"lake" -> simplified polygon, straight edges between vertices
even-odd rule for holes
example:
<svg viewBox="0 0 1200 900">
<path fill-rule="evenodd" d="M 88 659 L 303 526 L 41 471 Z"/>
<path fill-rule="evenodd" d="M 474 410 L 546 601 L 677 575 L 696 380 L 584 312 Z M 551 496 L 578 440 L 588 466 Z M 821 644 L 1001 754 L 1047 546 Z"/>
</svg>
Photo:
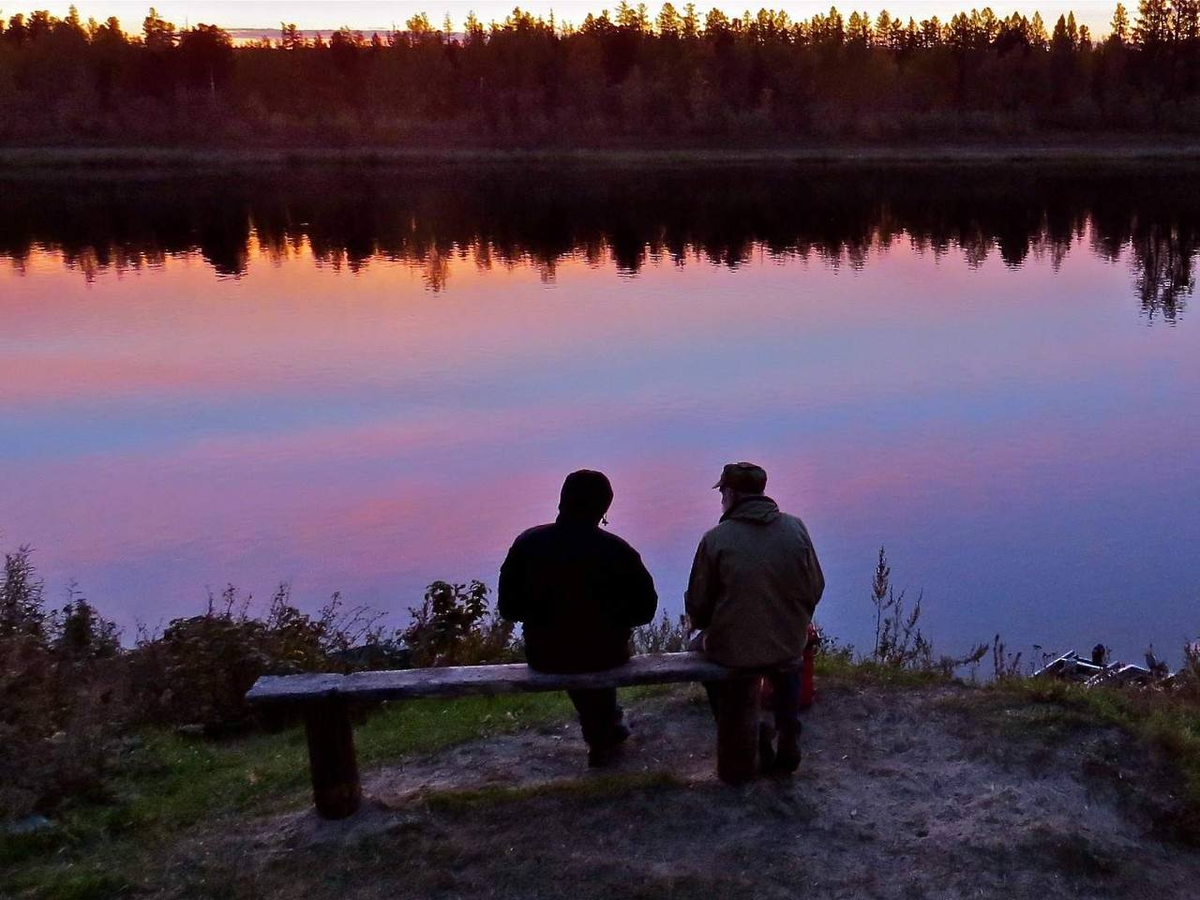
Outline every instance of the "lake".
<svg viewBox="0 0 1200 900">
<path fill-rule="evenodd" d="M 1088 650 L 1097 641 L 1136 661 L 1149 643 L 1176 664 L 1183 640 L 1200 634 L 1200 331 L 1193 295 L 1200 226 L 1200 173 L 1049 169 L 674 168 L 656 171 L 518 165 L 484 169 L 316 169 L 0 179 L 0 547 L 30 543 L 55 605 L 72 584 L 127 631 L 203 610 L 207 591 L 232 583 L 264 601 L 282 578 L 304 608 L 317 608 L 333 591 L 401 618 L 430 581 L 480 579 L 491 585 L 514 534 L 553 517 L 563 475 L 583 466 L 607 472 L 617 492 L 609 526 L 642 551 L 668 612 L 681 612 L 684 583 L 699 537 L 721 513 L 713 485 L 724 462 L 751 459 L 769 471 L 768 493 L 808 523 L 829 582 L 817 619 L 840 638 L 869 648 L 873 626 L 869 586 L 879 546 L 886 546 L 896 587 L 924 593 L 924 629 L 941 652 L 1001 634 L 1011 650 Z"/>
</svg>

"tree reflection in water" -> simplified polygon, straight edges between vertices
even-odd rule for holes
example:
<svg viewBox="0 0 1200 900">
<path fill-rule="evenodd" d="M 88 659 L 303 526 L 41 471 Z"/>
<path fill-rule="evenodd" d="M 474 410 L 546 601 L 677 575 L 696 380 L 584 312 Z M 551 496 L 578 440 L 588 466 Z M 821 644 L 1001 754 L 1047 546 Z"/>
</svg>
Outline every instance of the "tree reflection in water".
<svg viewBox="0 0 1200 900">
<path fill-rule="evenodd" d="M 572 256 L 635 274 L 650 260 L 703 261 L 735 268 L 763 254 L 779 258 L 817 258 L 833 265 L 868 266 L 873 253 L 902 241 L 933 255 L 960 252 L 971 266 L 980 266 L 995 252 L 1008 267 L 1020 267 L 1031 255 L 1057 265 L 1081 244 L 1107 260 L 1129 259 L 1133 288 L 1147 320 L 1176 322 L 1192 292 L 1200 222 L 1200 173 L 1002 169 L 981 167 L 944 170 L 777 167 L 769 171 L 707 167 L 665 170 L 524 167 L 413 170 L 296 170 L 251 174 L 215 173 L 133 180 L 59 177 L 0 184 L 0 253 L 20 268 L 37 249 L 53 251 L 90 279 L 100 272 L 160 265 L 167 256 L 199 254 L 223 277 L 244 274 L 254 245 L 278 261 L 309 247 L 318 264 L 355 271 L 377 258 L 420 266 L 432 291 L 446 288 L 451 258 L 469 258 L 478 266 L 532 264 L 551 280 L 558 262 Z"/>
</svg>

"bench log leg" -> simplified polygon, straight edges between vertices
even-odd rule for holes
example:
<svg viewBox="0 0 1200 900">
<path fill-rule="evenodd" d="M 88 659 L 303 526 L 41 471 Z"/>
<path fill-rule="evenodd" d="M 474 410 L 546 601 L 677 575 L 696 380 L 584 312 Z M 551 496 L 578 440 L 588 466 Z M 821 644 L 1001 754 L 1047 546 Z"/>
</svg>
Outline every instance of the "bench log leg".
<svg viewBox="0 0 1200 900">
<path fill-rule="evenodd" d="M 361 788 L 352 731 L 347 702 L 340 697 L 328 697 L 313 701 L 305 705 L 305 725 L 315 806 L 319 816 L 324 819 L 340 819 L 352 815 L 359 807 L 361 799 Z"/>
<path fill-rule="evenodd" d="M 719 780 L 732 785 L 743 784 L 754 777 L 757 763 L 760 681 L 758 677 L 740 677 L 716 684 L 717 752 L 717 769 Z"/>
</svg>

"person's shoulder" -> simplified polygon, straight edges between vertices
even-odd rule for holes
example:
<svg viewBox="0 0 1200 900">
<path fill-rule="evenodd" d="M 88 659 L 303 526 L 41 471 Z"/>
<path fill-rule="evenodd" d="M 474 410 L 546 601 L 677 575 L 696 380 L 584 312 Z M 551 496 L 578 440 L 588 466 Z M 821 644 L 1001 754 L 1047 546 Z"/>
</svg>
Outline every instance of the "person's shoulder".
<svg viewBox="0 0 1200 900">
<path fill-rule="evenodd" d="M 807 527 L 801 518 L 797 515 L 784 512 L 780 512 L 782 516 L 799 526 L 803 530 L 807 533 Z"/>
<path fill-rule="evenodd" d="M 617 551 L 636 555 L 637 551 L 629 542 L 615 533 L 598 528 L 597 532 L 599 541 Z"/>
<path fill-rule="evenodd" d="M 781 512 L 781 519 L 787 523 L 789 528 L 798 531 L 804 540 L 811 544 L 811 539 L 806 526 L 800 517 L 792 514 Z"/>
<path fill-rule="evenodd" d="M 547 523 L 529 528 L 519 534 L 513 542 L 513 546 L 534 543 L 551 533 L 555 527 L 555 523 Z"/>
<path fill-rule="evenodd" d="M 731 533 L 737 526 L 734 520 L 730 519 L 722 521 L 705 531 L 701 539 L 701 545 L 705 544 L 712 545 L 720 542 L 723 538 Z"/>
</svg>

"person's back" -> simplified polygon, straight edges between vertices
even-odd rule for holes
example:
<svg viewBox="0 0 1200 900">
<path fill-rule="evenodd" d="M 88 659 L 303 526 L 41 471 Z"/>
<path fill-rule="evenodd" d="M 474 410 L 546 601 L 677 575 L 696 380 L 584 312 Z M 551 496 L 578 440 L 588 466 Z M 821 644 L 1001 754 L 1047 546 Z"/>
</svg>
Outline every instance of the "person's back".
<svg viewBox="0 0 1200 900">
<path fill-rule="evenodd" d="M 806 528 L 799 518 L 782 512 L 772 498 L 759 495 L 741 498 L 702 539 L 689 582 L 687 605 L 693 624 L 705 630 L 705 653 L 715 661 L 732 668 L 759 668 L 787 663 L 801 658 L 812 613 L 823 592 L 824 579 Z"/>
<path fill-rule="evenodd" d="M 757 740 L 764 766 L 780 772 L 793 772 L 799 763 L 799 672 L 812 614 L 824 591 L 824 578 L 807 530 L 799 518 L 781 512 L 774 500 L 764 495 L 766 472 L 750 462 L 726 465 L 715 488 L 721 489 L 723 513 L 719 524 L 704 535 L 697 550 L 687 587 L 686 608 L 694 627 L 703 630 L 697 645 L 713 660 L 746 675 L 706 686 L 718 721 L 718 772 L 724 780 L 741 781 L 753 773 L 753 759 L 743 751 Z M 754 719 L 759 676 L 770 679 L 778 744 L 766 726 L 760 731 Z"/>
<path fill-rule="evenodd" d="M 527 663 L 534 669 L 562 673 L 596 671 L 611 668 L 628 661 L 631 627 L 650 621 L 658 604 L 653 582 L 636 551 L 622 539 L 581 518 L 563 514 L 556 522 L 531 528 L 516 539 L 501 570 L 499 589 L 499 611 L 504 617 L 522 622 Z"/>
<path fill-rule="evenodd" d="M 536 670 L 561 673 L 600 671 L 628 662 L 632 628 L 652 620 L 658 603 L 653 581 L 636 551 L 622 539 L 599 528 L 614 495 L 605 475 L 585 470 L 570 474 L 564 482 L 557 521 L 527 530 L 516 539 L 502 565 L 498 589 L 498 610 L 503 617 L 522 623 L 527 663 Z M 583 735 L 590 748 L 589 764 L 602 764 L 629 733 L 623 723 L 614 688 L 568 691 L 579 713 Z"/>
</svg>

